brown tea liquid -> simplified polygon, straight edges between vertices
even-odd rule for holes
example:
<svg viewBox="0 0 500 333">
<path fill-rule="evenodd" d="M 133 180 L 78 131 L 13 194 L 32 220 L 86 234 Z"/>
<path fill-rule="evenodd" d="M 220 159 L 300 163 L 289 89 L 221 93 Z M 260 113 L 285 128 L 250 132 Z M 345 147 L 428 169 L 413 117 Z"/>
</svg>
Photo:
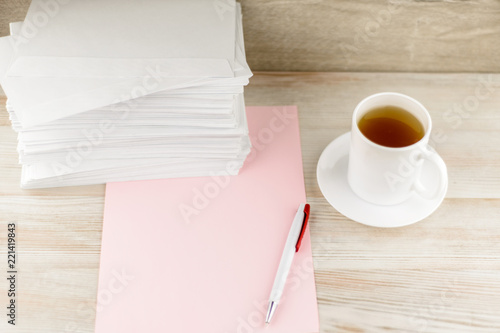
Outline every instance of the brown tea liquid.
<svg viewBox="0 0 500 333">
<path fill-rule="evenodd" d="M 403 147 L 411 145 L 422 139 L 425 133 L 423 125 L 420 122 L 413 114 L 401 108 L 394 106 L 382 106 L 369 111 L 358 121 L 358 126 L 363 135 L 373 142 L 386 147 Z"/>
</svg>

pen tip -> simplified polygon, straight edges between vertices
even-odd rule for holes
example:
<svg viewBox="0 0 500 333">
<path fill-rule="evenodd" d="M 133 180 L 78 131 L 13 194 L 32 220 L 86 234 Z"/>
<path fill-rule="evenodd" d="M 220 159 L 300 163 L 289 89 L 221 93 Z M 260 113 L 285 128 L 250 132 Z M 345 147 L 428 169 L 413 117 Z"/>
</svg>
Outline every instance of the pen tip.
<svg viewBox="0 0 500 333">
<path fill-rule="evenodd" d="M 267 324 L 269 324 L 273 316 L 276 309 L 277 303 L 273 301 L 271 301 L 269 305 L 269 306 L 266 317 L 265 322 Z"/>
</svg>

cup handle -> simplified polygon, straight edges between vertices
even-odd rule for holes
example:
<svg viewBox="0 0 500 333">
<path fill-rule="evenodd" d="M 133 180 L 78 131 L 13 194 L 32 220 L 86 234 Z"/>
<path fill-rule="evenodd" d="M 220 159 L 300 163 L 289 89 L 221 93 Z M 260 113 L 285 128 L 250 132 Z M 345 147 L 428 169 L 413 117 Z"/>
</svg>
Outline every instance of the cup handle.
<svg viewBox="0 0 500 333">
<path fill-rule="evenodd" d="M 438 198 L 446 188 L 447 169 L 446 165 L 433 148 L 427 145 L 418 159 L 421 164 L 425 161 L 431 162 L 438 170 L 440 174 L 439 183 L 435 190 L 430 190 L 423 185 L 420 180 L 422 167 L 419 168 L 419 173 L 417 176 L 413 185 L 414 191 L 419 195 L 425 199 L 429 200 L 433 200 Z"/>
</svg>

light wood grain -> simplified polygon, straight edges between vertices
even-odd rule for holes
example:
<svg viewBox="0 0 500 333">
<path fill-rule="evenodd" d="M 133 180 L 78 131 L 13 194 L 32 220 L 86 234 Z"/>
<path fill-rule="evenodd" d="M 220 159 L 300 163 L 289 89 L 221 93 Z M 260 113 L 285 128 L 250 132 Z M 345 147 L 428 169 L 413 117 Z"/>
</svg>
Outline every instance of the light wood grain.
<svg viewBox="0 0 500 333">
<path fill-rule="evenodd" d="M 357 0 L 242 0 L 245 39 L 248 61 L 253 71 L 407 71 L 430 72 L 500 72 L 500 19 L 500 2 L 496 0 L 461 1 L 457 0 Z M 0 5 L 0 36 L 8 35 L 8 22 L 23 20 L 29 5 L 30 0 L 1 0 Z"/>
<path fill-rule="evenodd" d="M 500 331 L 500 184 L 500 75 L 458 74 L 355 73 L 256 73 L 246 91 L 246 105 L 299 105 L 299 110 L 304 172 L 308 200 L 312 207 L 310 225 L 320 317 L 321 332 L 492 332 Z M 315 171 L 320 153 L 331 140 L 349 130 L 351 114 L 356 104 L 367 95 L 384 90 L 400 91 L 417 98 L 429 109 L 436 129 L 442 129 L 448 138 L 435 146 L 448 165 L 450 185 L 447 197 L 439 209 L 427 219 L 408 227 L 393 229 L 372 228 L 348 220 L 328 204 L 319 191 Z M 0 331 L 10 333 L 93 332 L 104 199 L 104 185 L 27 191 L 18 189 L 20 168 L 17 164 L 15 134 L 6 124 L 8 118 L 3 108 L 0 113 L 0 190 L 0 257 L 5 258 L 5 229 L 8 221 L 16 221 L 19 229 L 19 324 L 16 328 L 8 327 L 4 319 L 0 320 Z M 442 115 L 455 104 L 461 104 L 475 93 L 482 80 L 490 81 L 494 91 L 455 129 Z M 0 292 L 0 304 L 7 303 L 6 293 Z M 0 290 L 6 290 L 6 280 L 0 278 Z M 0 269 L 5 272 L 5 263 L 2 259 Z"/>
<path fill-rule="evenodd" d="M 454 72 L 500 72 L 500 45 L 498 41 L 500 34 L 500 2 L 492 0 L 468 1 L 415 1 L 393 0 L 389 1 L 309 0 L 296 1 L 290 0 L 242 1 L 244 12 L 245 41 L 249 63 L 254 70 L 270 71 L 385 71 Z"/>
</svg>

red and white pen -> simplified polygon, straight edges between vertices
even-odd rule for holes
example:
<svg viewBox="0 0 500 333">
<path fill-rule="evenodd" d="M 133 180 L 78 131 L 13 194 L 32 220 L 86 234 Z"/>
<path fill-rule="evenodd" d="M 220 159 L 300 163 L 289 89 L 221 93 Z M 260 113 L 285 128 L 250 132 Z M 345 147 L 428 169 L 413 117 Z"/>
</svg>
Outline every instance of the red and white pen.
<svg viewBox="0 0 500 333">
<path fill-rule="evenodd" d="M 270 296 L 268 310 L 265 322 L 269 324 L 275 312 L 282 295 L 295 253 L 299 250 L 307 226 L 310 209 L 310 204 L 301 204 L 299 207 L 294 219 L 286 241 L 284 249 L 272 289 Z"/>
</svg>

